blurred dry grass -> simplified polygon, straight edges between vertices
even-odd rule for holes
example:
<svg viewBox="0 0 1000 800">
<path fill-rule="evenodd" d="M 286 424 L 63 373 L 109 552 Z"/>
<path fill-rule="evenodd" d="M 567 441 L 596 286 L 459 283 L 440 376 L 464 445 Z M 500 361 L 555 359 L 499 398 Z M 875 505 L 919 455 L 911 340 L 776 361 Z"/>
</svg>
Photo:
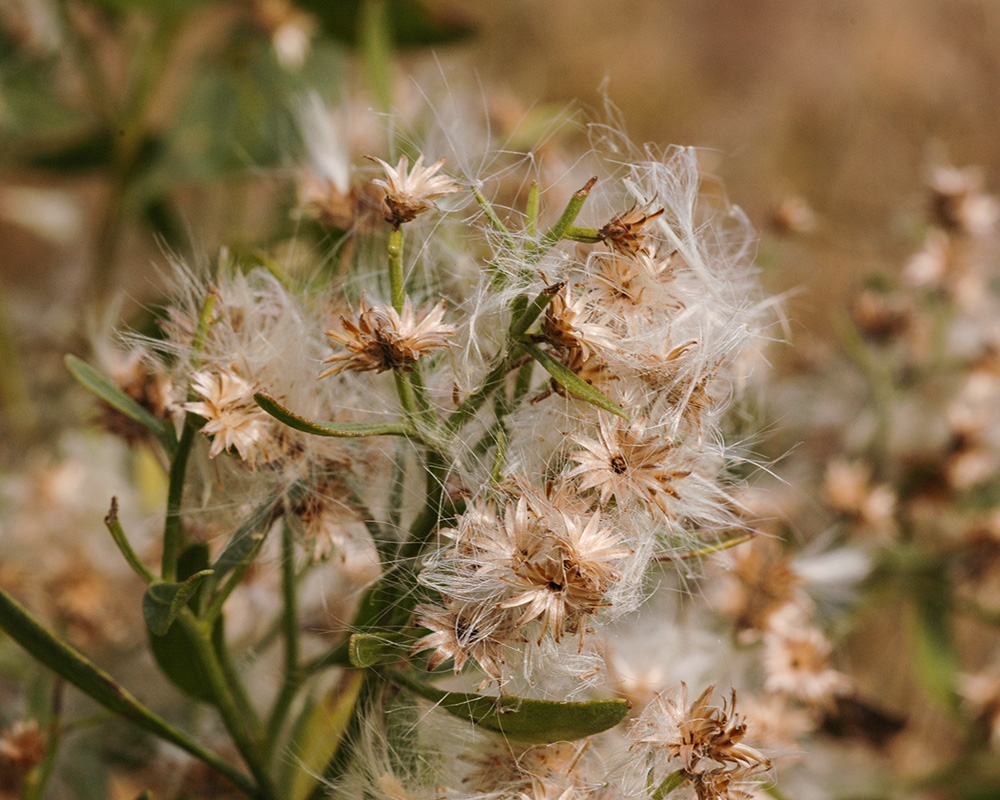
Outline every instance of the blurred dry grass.
<svg viewBox="0 0 1000 800">
<path fill-rule="evenodd" d="M 580 100 L 600 108 L 602 85 L 638 141 L 696 145 L 718 153 L 712 168 L 758 228 L 764 227 L 771 206 L 786 193 L 802 194 L 821 220 L 815 234 L 762 251 L 762 265 L 779 264 L 781 273 L 770 277 L 772 288 L 805 288 L 791 304 L 792 320 L 823 331 L 831 303 L 862 276 L 876 270 L 894 270 L 912 247 L 922 199 L 921 182 L 929 158 L 947 158 L 957 165 L 981 165 L 991 190 L 1000 182 L 1000 2 L 985 0 L 685 0 L 679 2 L 530 0 L 478 3 L 467 0 L 459 6 L 480 22 L 482 35 L 474 61 L 486 84 L 498 80 L 526 100 Z"/>
</svg>

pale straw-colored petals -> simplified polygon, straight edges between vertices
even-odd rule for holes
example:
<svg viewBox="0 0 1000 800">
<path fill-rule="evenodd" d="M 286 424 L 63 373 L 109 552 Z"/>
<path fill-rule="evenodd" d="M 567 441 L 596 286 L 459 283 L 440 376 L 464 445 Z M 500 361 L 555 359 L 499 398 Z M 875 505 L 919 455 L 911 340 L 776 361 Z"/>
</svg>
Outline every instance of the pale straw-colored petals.
<svg viewBox="0 0 1000 800">
<path fill-rule="evenodd" d="M 860 523 L 878 531 L 887 531 L 892 528 L 896 506 L 896 495 L 892 488 L 885 484 L 873 485 L 871 479 L 871 468 L 863 462 L 838 459 L 828 463 L 825 479 L 825 494 L 828 505 L 835 510 L 856 519 Z"/>
<path fill-rule="evenodd" d="M 574 299 L 571 285 L 567 283 L 555 296 L 546 308 L 542 324 L 542 334 L 548 342 L 561 350 L 580 350 L 584 359 L 599 351 L 617 348 L 616 338 L 612 330 L 602 324 L 593 321 L 593 306 L 586 290 Z"/>
<path fill-rule="evenodd" d="M 242 377 L 229 370 L 196 372 L 191 379 L 191 389 L 203 399 L 186 403 L 182 406 L 185 411 L 202 416 L 207 421 L 200 431 L 212 439 L 209 455 L 213 458 L 223 452 L 235 451 L 252 468 L 259 459 L 269 460 L 276 445 L 272 435 L 272 419 L 257 406 L 253 399 L 254 387 Z"/>
<path fill-rule="evenodd" d="M 605 594 L 618 574 L 610 562 L 620 557 L 622 551 L 604 545 L 606 534 L 595 529 L 599 521 L 596 515 L 587 526 L 595 528 L 586 537 L 603 540 L 587 559 L 581 559 L 566 537 L 551 534 L 538 536 L 513 558 L 503 578 L 511 586 L 512 596 L 501 602 L 498 607 L 522 609 L 516 624 L 522 628 L 537 619 L 539 623 L 538 642 L 549 632 L 557 643 L 566 632 L 573 633 L 580 631 L 583 620 L 608 604 Z M 566 519 L 567 525 L 575 524 Z"/>
<path fill-rule="evenodd" d="M 689 475 L 690 471 L 669 463 L 675 450 L 675 444 L 661 435 L 646 432 L 646 421 L 640 418 L 631 423 L 600 411 L 597 437 L 593 439 L 580 435 L 571 436 L 571 441 L 583 449 L 570 452 L 568 457 L 578 465 L 569 471 L 568 476 L 578 478 L 581 491 L 592 489 L 599 491 L 601 505 L 606 505 L 613 496 L 619 505 L 637 501 L 651 505 L 670 516 L 669 499 L 680 499 L 674 484 Z"/>
<path fill-rule="evenodd" d="M 444 162 L 444 158 L 426 167 L 423 166 L 423 154 L 419 155 L 412 169 L 408 171 L 408 159 L 404 153 L 395 167 L 377 157 L 365 156 L 380 165 L 385 172 L 386 180 L 376 179 L 371 182 L 386 191 L 382 202 L 385 219 L 397 228 L 430 208 L 432 199 L 461 190 L 448 176 L 438 173 Z"/>
<path fill-rule="evenodd" d="M 648 753 L 666 769 L 682 769 L 689 775 L 712 771 L 729 770 L 759 773 L 771 769 L 771 761 L 758 750 L 746 743 L 747 725 L 735 711 L 736 695 L 734 690 L 721 707 L 710 702 L 715 688 L 713 684 L 688 706 L 687 686 L 682 683 L 679 691 L 674 694 L 659 693 L 637 719 L 628 733 L 633 749 Z"/>
<path fill-rule="evenodd" d="M 766 691 L 786 694 L 814 708 L 829 708 L 836 698 L 851 691 L 853 683 L 848 676 L 835 670 L 831 665 L 832 645 L 819 630 L 800 621 L 801 612 L 790 607 L 787 614 L 780 612 L 772 617 L 772 630 L 765 634 L 763 661 L 766 676 L 764 687 Z"/>
<path fill-rule="evenodd" d="M 364 306 L 352 319 L 341 317 L 342 331 L 327 330 L 327 336 L 333 344 L 342 346 L 346 351 L 328 357 L 324 362 L 334 365 L 321 373 L 319 379 L 345 370 L 382 372 L 390 369 L 405 371 L 412 369 L 417 360 L 430 352 L 447 347 L 455 331 L 455 326 L 443 322 L 445 305 L 443 301 L 418 313 L 413 310 L 409 298 L 405 298 L 401 314 L 389 305 Z"/>
<path fill-rule="evenodd" d="M 415 623 L 431 631 L 415 643 L 410 651 L 411 655 L 428 650 L 433 650 L 428 660 L 428 668 L 432 670 L 452 659 L 455 674 L 460 673 L 470 657 L 476 662 L 488 678 L 500 682 L 503 678 L 503 645 L 514 638 L 515 634 L 505 615 L 493 614 L 491 618 L 477 621 L 463 611 L 456 603 L 446 602 L 444 607 L 424 604 L 415 607 Z"/>
</svg>

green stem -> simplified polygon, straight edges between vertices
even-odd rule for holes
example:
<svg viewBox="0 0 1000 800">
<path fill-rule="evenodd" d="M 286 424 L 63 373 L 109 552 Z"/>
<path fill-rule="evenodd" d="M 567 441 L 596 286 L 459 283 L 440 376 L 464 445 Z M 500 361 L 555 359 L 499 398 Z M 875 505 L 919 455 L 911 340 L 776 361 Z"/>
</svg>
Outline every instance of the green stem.
<svg viewBox="0 0 1000 800">
<path fill-rule="evenodd" d="M 161 570 L 163 580 L 172 581 L 176 579 L 177 559 L 183 542 L 183 530 L 181 512 L 188 460 L 196 432 L 193 422 L 193 415 L 185 414 L 182 424 L 182 434 L 173 455 L 169 472 L 167 506 L 164 528 L 164 539 Z M 218 297 L 218 290 L 212 286 L 203 302 L 192 343 L 191 367 L 196 370 L 200 363 L 200 355 L 204 347 Z"/>
<path fill-rule="evenodd" d="M 407 450 L 402 443 L 396 447 L 396 456 L 393 461 L 393 465 L 389 503 L 388 523 L 391 529 L 397 529 L 401 523 L 403 495 L 405 488 Z"/>
<path fill-rule="evenodd" d="M 578 227 L 570 225 L 564 232 L 564 238 L 574 241 L 591 244 L 596 243 L 601 241 L 600 231 L 595 228 Z"/>
<path fill-rule="evenodd" d="M 246 717 L 239 707 L 239 702 L 229 681 L 230 677 L 224 669 L 212 640 L 211 627 L 207 627 L 194 616 L 189 609 L 184 609 L 175 623 L 184 627 L 196 649 L 210 687 L 214 702 L 233 741 L 251 772 L 259 788 L 258 794 L 267 800 L 275 800 L 277 796 L 272 780 L 265 767 L 265 760 L 253 731 L 248 728 Z"/>
<path fill-rule="evenodd" d="M 271 712 L 267 727 L 265 742 L 265 753 L 272 759 L 281 730 L 301 682 L 301 675 L 299 667 L 299 626 L 297 608 L 297 579 L 295 567 L 295 550 L 293 533 L 286 517 L 282 527 L 282 542 L 281 561 L 283 606 L 282 621 L 282 631 L 284 642 L 284 673 L 282 685 Z"/>
<path fill-rule="evenodd" d="M 105 519 L 105 524 L 114 541 L 130 566 L 148 585 L 158 580 L 155 575 L 141 560 L 132 548 L 123 530 L 118 517 L 118 510 L 117 497 L 112 497 L 110 509 Z"/>
<path fill-rule="evenodd" d="M 525 211 L 526 216 L 525 225 L 525 231 L 529 239 L 534 242 L 538 235 L 538 224 L 540 216 L 540 196 L 541 192 L 540 185 L 537 181 L 532 181 L 528 194 Z"/>
<path fill-rule="evenodd" d="M 21 800 L 42 800 L 49 780 L 52 774 L 66 729 L 60 722 L 62 699 L 62 689 L 65 685 L 61 680 L 56 682 L 53 690 L 52 707 L 52 716 L 47 725 L 45 751 L 42 762 L 28 774 L 22 793 Z"/>
<path fill-rule="evenodd" d="M 72 647 L 58 639 L 8 594 L 0 590 L 0 626 L 23 648 L 37 660 L 105 707 L 143 729 L 181 748 L 228 778 L 233 784 L 252 797 L 266 800 L 264 796 L 246 776 L 215 754 L 201 746 L 146 707 L 112 678 Z"/>
<path fill-rule="evenodd" d="M 365 72 L 379 111 L 386 113 L 392 109 L 392 57 L 393 39 L 389 15 L 388 4 L 382 0 L 363 0 L 359 22 L 359 40 Z"/>
<path fill-rule="evenodd" d="M 587 182 L 583 187 L 574 193 L 559 219 L 542 237 L 537 244 L 530 248 L 527 254 L 529 263 L 537 263 L 546 252 L 562 240 L 567 230 L 576 219 L 597 179 L 595 176 Z"/>
<path fill-rule="evenodd" d="M 445 431 L 449 434 L 455 434 L 472 418 L 487 399 L 500 385 L 509 371 L 516 365 L 519 357 L 518 348 L 518 341 L 552 300 L 562 287 L 562 282 L 545 288 L 512 320 L 504 350 L 494 360 L 493 365 L 481 385 L 462 401 L 445 422 Z"/>
<path fill-rule="evenodd" d="M 285 512 L 285 507 L 277 496 L 266 501 L 253 512 L 233 537 L 239 536 L 241 541 L 249 539 L 246 551 L 240 551 L 236 563 L 220 564 L 226 554 L 224 550 L 214 567 L 217 576 L 223 576 L 226 571 L 232 570 L 223 586 L 214 593 L 210 605 L 199 617 L 207 623 L 213 622 L 221 613 L 225 602 L 251 567 L 256 556 L 262 546 L 271 527 Z M 288 494 L 293 494 L 298 490 L 294 487 Z"/>
<path fill-rule="evenodd" d="M 391 231 L 388 242 L 389 269 L 391 302 L 397 313 L 402 313 L 405 299 L 405 279 L 403 263 L 404 239 L 403 227 L 399 227 Z"/>
<path fill-rule="evenodd" d="M 183 530 L 181 512 L 188 459 L 197 431 L 189 419 L 189 415 L 185 415 L 182 433 L 169 469 L 167 505 L 164 527 L 161 575 L 165 581 L 175 581 L 177 574 L 177 559 L 182 546 Z"/>
<path fill-rule="evenodd" d="M 229 650 L 223 639 L 222 646 L 217 646 L 219 642 L 213 641 L 219 666 L 227 683 L 231 690 L 235 699 L 237 708 L 243 717 L 245 726 L 248 730 L 257 731 L 263 729 L 260 719 L 241 678 L 232 661 Z"/>
</svg>

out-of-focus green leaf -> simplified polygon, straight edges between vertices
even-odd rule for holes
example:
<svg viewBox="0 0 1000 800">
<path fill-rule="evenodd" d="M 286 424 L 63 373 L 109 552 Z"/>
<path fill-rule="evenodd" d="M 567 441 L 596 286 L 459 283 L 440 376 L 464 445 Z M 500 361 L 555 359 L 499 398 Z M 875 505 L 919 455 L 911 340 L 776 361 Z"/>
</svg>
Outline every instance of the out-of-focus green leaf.
<svg viewBox="0 0 1000 800">
<path fill-rule="evenodd" d="M 960 663 L 953 638 L 951 620 L 951 597 L 947 578 L 942 567 L 931 565 L 908 582 L 914 602 L 911 629 L 915 671 L 928 695 L 950 710 L 955 711 L 958 705 L 957 680 Z"/>
<path fill-rule="evenodd" d="M 143 615 L 148 628 L 156 637 L 165 635 L 182 609 L 194 595 L 203 579 L 212 574 L 212 569 L 206 569 L 196 573 L 183 582 L 174 583 L 162 582 L 155 583 L 148 588 L 143 599 Z"/>
<path fill-rule="evenodd" d="M 310 796 L 316 785 L 316 775 L 321 774 L 324 767 L 337 752 L 349 722 L 363 682 L 363 673 L 349 670 L 340 677 L 338 683 L 329 689 L 321 702 L 308 703 L 296 722 L 288 746 L 288 751 L 296 754 L 295 758 L 282 759 L 285 767 L 279 780 L 283 795 L 295 800 L 303 800 Z"/>
<path fill-rule="evenodd" d="M 520 346 L 535 358 L 559 385 L 575 396 L 591 404 L 624 418 L 628 419 L 627 413 L 609 398 L 577 375 L 553 357 L 532 343 L 525 341 L 520 341 Z"/>
<path fill-rule="evenodd" d="M 159 439 L 170 453 L 176 446 L 175 440 L 163 421 L 157 418 L 121 390 L 99 371 L 72 354 L 68 354 L 64 360 L 68 369 L 77 381 L 103 401 L 122 414 L 145 427 Z"/>
<path fill-rule="evenodd" d="M 415 48 L 454 43 L 470 37 L 475 31 L 471 21 L 464 15 L 456 11 L 435 9 L 431 3 L 418 0 L 374 0 L 386 3 L 394 45 L 404 48 Z M 311 13 L 318 19 L 325 33 L 334 39 L 353 47 L 359 44 L 358 30 L 364 3 L 373 0 L 296 0 L 297 4 Z"/>
<path fill-rule="evenodd" d="M 401 423 L 385 424 L 317 422 L 306 419 L 292 412 L 267 393 L 256 393 L 253 398 L 263 410 L 288 426 L 298 430 L 320 436 L 347 438 L 387 435 L 407 436 L 415 433 L 410 426 Z"/>
<path fill-rule="evenodd" d="M 107 129 L 101 129 L 76 137 L 69 141 L 49 148 L 43 145 L 33 149 L 25 157 L 26 163 L 33 168 L 72 175 L 103 171 L 111 168 L 117 160 L 117 134 Z M 147 136 L 138 146 L 138 151 L 130 162 L 132 170 L 141 170 L 151 165 L 164 151 L 164 142 L 159 137 Z"/>
<path fill-rule="evenodd" d="M 446 692 L 416 680 L 404 673 L 393 673 L 393 680 L 452 714 L 516 741 L 536 744 L 576 740 L 596 734 L 615 726 L 625 718 L 631 706 L 626 700 L 616 699 L 581 702 L 555 702 L 507 696 L 496 697 L 457 692 Z"/>
<path fill-rule="evenodd" d="M 164 193 L 151 198 L 145 202 L 142 211 L 143 217 L 152 230 L 169 249 L 177 249 L 185 240 L 183 226 L 168 197 Z"/>
</svg>

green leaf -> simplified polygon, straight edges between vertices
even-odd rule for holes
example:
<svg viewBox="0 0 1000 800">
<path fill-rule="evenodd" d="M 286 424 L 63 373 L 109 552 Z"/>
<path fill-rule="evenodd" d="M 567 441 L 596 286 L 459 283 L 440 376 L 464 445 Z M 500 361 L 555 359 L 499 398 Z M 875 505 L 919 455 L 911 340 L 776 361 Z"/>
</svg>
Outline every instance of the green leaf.
<svg viewBox="0 0 1000 800">
<path fill-rule="evenodd" d="M 164 422 L 154 416 L 142 406 L 112 383 L 106 376 L 76 356 L 68 353 L 64 360 L 67 367 L 76 380 L 100 399 L 130 419 L 144 426 L 160 440 L 171 454 L 175 448 L 176 441 Z"/>
<path fill-rule="evenodd" d="M 158 636 L 149 631 L 149 645 L 159 668 L 175 686 L 196 700 L 213 704 L 215 699 L 207 673 L 200 660 L 198 650 L 186 628 L 181 625 L 172 625 L 164 636 Z M 220 617 L 213 629 L 213 642 L 222 647 L 222 622 Z"/>
<path fill-rule="evenodd" d="M 556 382 L 573 395 L 593 405 L 627 419 L 628 415 L 624 410 L 604 394 L 582 379 L 556 359 L 532 343 L 523 340 L 519 342 L 520 347 L 534 357 Z"/>
<path fill-rule="evenodd" d="M 451 10 L 446 14 L 432 9 L 422 0 L 378 0 L 387 4 L 394 45 L 405 48 L 425 47 L 451 43 L 463 40 L 475 32 L 470 20 Z M 297 4 L 310 12 L 319 20 L 324 32 L 336 40 L 353 47 L 359 45 L 358 30 L 364 0 L 296 0 Z"/>
<path fill-rule="evenodd" d="M 29 155 L 26 160 L 29 165 L 37 169 L 72 175 L 101 171 L 110 168 L 114 157 L 114 138 L 109 130 L 103 129 L 76 137 L 66 143 L 44 151 Z"/>
<path fill-rule="evenodd" d="M 69 645 L 59 640 L 8 594 L 0 589 L 0 627 L 35 659 L 111 711 L 132 722 L 139 727 L 173 743 L 211 766 L 226 776 L 250 796 L 257 796 L 256 787 L 237 770 L 175 728 L 142 704 L 110 676 Z"/>
<path fill-rule="evenodd" d="M 222 579 L 230 570 L 251 560 L 262 545 L 274 522 L 278 517 L 282 507 L 280 495 L 275 495 L 256 508 L 233 534 L 212 566 L 217 581 Z"/>
<path fill-rule="evenodd" d="M 292 412 L 267 393 L 256 393 L 254 398 L 258 405 L 266 412 L 288 426 L 304 432 L 320 436 L 350 438 L 385 435 L 410 436 L 415 434 L 414 429 L 405 424 L 380 424 L 317 422 L 308 420 Z"/>
<path fill-rule="evenodd" d="M 404 655 L 412 639 L 404 635 L 393 633 L 375 634 L 357 633 L 350 636 L 349 647 L 349 656 L 351 664 L 358 668 L 368 668 L 395 663 Z"/>
<path fill-rule="evenodd" d="M 594 735 L 617 725 L 624 719 L 631 707 L 631 703 L 621 699 L 597 700 L 582 702 L 560 702 L 529 699 L 510 696 L 493 697 L 469 693 L 446 692 L 418 681 L 402 673 L 393 673 L 390 678 L 457 717 L 466 719 L 515 741 L 538 744 L 562 741 L 572 741 Z"/>
<path fill-rule="evenodd" d="M 296 800 L 304 800 L 310 796 L 316 785 L 316 776 L 322 773 L 324 767 L 336 753 L 339 748 L 353 713 L 365 674 L 354 670 L 347 670 L 329 690 L 320 702 L 307 702 L 293 729 L 286 751 L 295 754 L 295 758 L 282 759 L 284 766 L 279 777 L 279 785 L 284 790 L 280 795 Z"/>
<path fill-rule="evenodd" d="M 199 653 L 185 627 L 171 625 L 164 635 L 158 636 L 149 631 L 149 644 L 158 665 L 171 682 L 187 694 L 203 702 L 212 703 L 214 699 L 207 674 L 201 664 Z M 186 548 L 178 558 L 178 576 L 183 580 L 207 570 L 209 562 L 209 551 L 206 544 L 198 542 Z M 221 617 L 213 629 L 213 641 L 220 647 L 224 639 Z"/>
<path fill-rule="evenodd" d="M 203 579 L 214 573 L 211 569 L 204 569 L 190 576 L 187 580 L 178 583 L 158 582 L 148 587 L 143 599 L 143 614 L 147 627 L 154 636 L 165 635 L 182 609 L 194 595 Z"/>
</svg>

